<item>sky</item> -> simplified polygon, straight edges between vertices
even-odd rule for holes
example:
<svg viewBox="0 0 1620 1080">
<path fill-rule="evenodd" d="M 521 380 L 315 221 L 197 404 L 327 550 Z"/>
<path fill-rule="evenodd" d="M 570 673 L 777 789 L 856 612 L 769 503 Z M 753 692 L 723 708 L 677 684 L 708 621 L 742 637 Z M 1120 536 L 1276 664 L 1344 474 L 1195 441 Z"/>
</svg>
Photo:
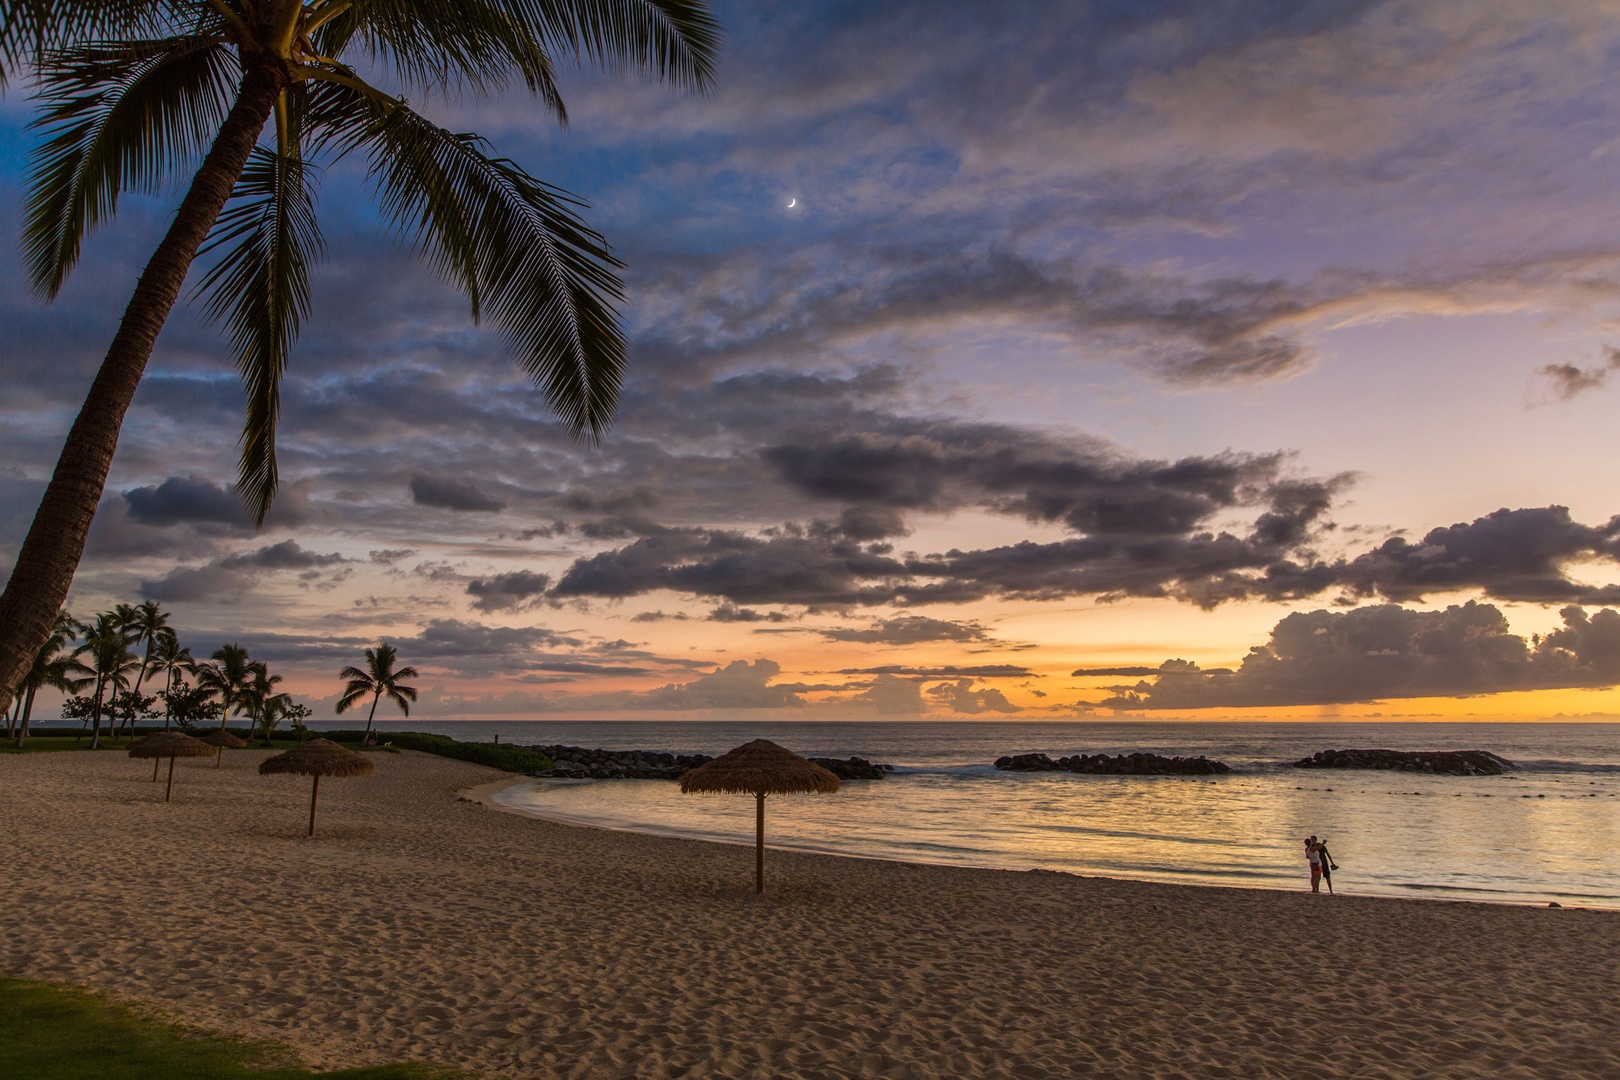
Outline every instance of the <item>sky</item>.
<svg viewBox="0 0 1620 1080">
<path fill-rule="evenodd" d="M 362 171 L 344 160 L 322 170 L 320 211 L 328 248 L 284 391 L 279 499 L 256 531 L 232 491 L 243 400 L 222 336 L 193 305 L 175 310 L 137 395 L 68 606 L 81 616 L 122 601 L 159 600 L 196 656 L 238 641 L 324 717 L 341 688 L 336 672 L 382 639 L 418 668 L 419 717 L 1453 719 L 1616 718 L 1620 698 L 1620 2 L 1442 2 L 717 2 L 727 39 L 714 93 L 696 97 L 608 72 L 568 71 L 566 130 L 522 93 L 415 103 L 590 204 L 584 215 L 624 260 L 632 369 L 615 427 L 595 450 L 570 440 L 491 332 L 380 222 Z M 10 562 L 133 283 L 178 194 L 125 197 L 55 304 L 35 300 L 21 275 L 18 233 L 34 133 L 25 86 L 0 98 L 0 564 Z"/>
</svg>

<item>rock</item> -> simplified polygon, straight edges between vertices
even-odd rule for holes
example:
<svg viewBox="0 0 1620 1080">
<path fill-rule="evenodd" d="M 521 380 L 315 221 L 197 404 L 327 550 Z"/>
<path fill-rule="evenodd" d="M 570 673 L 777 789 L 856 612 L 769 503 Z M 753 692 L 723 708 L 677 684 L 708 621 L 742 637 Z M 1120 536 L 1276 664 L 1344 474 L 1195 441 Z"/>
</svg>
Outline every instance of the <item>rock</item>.
<svg viewBox="0 0 1620 1080">
<path fill-rule="evenodd" d="M 853 756 L 846 760 L 826 758 L 808 758 L 811 762 L 827 769 L 842 780 L 881 780 L 894 769 L 892 765 L 874 763 L 859 757 Z"/>
<path fill-rule="evenodd" d="M 1439 775 L 1470 776 L 1502 775 L 1506 770 L 1515 768 L 1512 763 L 1496 755 L 1480 750 L 1458 751 L 1424 751 L 1412 752 L 1381 749 L 1346 749 L 1322 751 L 1293 763 L 1297 768 L 1385 769 L 1422 772 Z"/>
<path fill-rule="evenodd" d="M 570 779 L 652 779 L 675 780 L 691 769 L 713 760 L 711 756 L 639 750 L 614 751 L 557 745 L 535 745 L 529 748 L 545 754 L 553 760 L 554 769 L 540 776 Z M 880 779 L 893 769 L 890 765 L 873 763 L 859 757 L 852 757 L 846 761 L 831 759 L 812 759 L 844 779 Z"/>
<path fill-rule="evenodd" d="M 1225 763 L 1202 756 L 1194 757 L 1169 756 L 1139 752 L 1126 755 L 1076 755 L 1055 760 L 1042 753 L 1031 753 L 998 758 L 994 764 L 997 769 L 1011 771 L 1056 771 L 1108 775 L 1212 775 L 1230 773 L 1231 769 Z"/>
</svg>

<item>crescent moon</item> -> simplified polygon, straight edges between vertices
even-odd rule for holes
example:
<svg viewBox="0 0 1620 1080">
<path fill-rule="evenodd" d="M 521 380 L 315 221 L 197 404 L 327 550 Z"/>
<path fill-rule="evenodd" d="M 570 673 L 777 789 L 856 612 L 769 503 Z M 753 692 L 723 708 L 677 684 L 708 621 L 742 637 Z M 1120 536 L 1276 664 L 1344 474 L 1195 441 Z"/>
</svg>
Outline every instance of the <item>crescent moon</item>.
<svg viewBox="0 0 1620 1080">
<path fill-rule="evenodd" d="M 791 198 L 788 204 L 788 208 L 793 208 L 796 204 L 796 198 Z"/>
</svg>

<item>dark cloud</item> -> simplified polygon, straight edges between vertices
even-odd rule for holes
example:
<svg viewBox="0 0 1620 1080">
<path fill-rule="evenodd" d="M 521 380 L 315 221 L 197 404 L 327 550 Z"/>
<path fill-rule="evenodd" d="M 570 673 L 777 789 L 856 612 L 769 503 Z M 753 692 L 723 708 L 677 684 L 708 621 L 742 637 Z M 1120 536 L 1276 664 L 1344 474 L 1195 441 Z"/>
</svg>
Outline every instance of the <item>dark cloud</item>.
<svg viewBox="0 0 1620 1080">
<path fill-rule="evenodd" d="M 143 525 L 162 527 L 181 525 L 224 526 L 235 532 L 251 532 L 256 526 L 235 490 L 196 476 L 169 476 L 159 484 L 129 489 L 123 492 L 129 520 Z M 311 518 L 307 484 L 296 481 L 283 485 L 265 521 L 265 527 L 293 527 L 306 524 Z"/>
<path fill-rule="evenodd" d="M 143 524 L 162 526 L 183 523 L 210 522 L 234 525 L 246 524 L 248 517 L 244 505 L 236 494 L 206 480 L 193 477 L 169 477 L 159 485 L 128 490 L 124 494 L 131 518 Z"/>
<path fill-rule="evenodd" d="M 989 640 L 989 634 L 981 624 L 971 621 L 953 621 L 913 615 L 908 615 L 878 621 L 867 629 L 833 628 L 818 631 L 829 640 L 894 645 L 905 645 L 936 641 L 977 642 Z"/>
<path fill-rule="evenodd" d="M 138 589 L 144 598 L 168 602 L 236 603 L 240 601 L 269 574 L 284 571 L 302 571 L 310 575 L 305 581 L 316 581 L 321 569 L 348 561 L 339 553 L 322 554 L 306 550 L 294 540 L 287 541 L 217 558 L 199 567 L 177 567 L 162 578 L 142 581 Z"/>
<path fill-rule="evenodd" d="M 1498 600 L 1540 603 L 1620 604 L 1620 586 L 1584 586 L 1568 579 L 1564 566 L 1582 558 L 1620 559 L 1620 516 L 1597 528 L 1574 522 L 1565 506 L 1551 506 L 1532 509 L 1501 509 L 1473 521 L 1431 530 L 1416 544 L 1398 536 L 1334 569 L 1332 583 L 1358 596 L 1378 595 L 1399 602 L 1421 599 L 1425 594 L 1475 588 Z"/>
<path fill-rule="evenodd" d="M 371 561 L 380 565 L 391 566 L 404 559 L 409 558 L 417 554 L 417 550 L 412 548 L 399 548 L 397 549 L 384 549 L 372 550 L 368 552 L 368 557 Z"/>
<path fill-rule="evenodd" d="M 418 474 L 411 477 L 408 484 L 414 504 L 462 512 L 500 512 L 506 508 L 505 502 L 487 494 L 476 485 L 469 481 L 425 474 Z"/>
<path fill-rule="evenodd" d="M 483 612 L 518 609 L 528 605 L 544 594 L 550 583 L 549 575 L 526 570 L 521 570 L 499 574 L 489 578 L 475 579 L 467 584 L 466 593 L 474 598 L 472 607 Z"/>
<path fill-rule="evenodd" d="M 1504 615 L 1493 605 L 1471 602 L 1429 613 L 1386 604 L 1336 613 L 1324 610 L 1286 615 L 1274 628 L 1267 643 L 1253 647 L 1237 671 L 1205 671 L 1186 661 L 1169 661 L 1154 673 L 1153 681 L 1117 688 L 1114 696 L 1096 704 L 1106 708 L 1162 710 L 1353 703 L 1392 698 L 1481 695 L 1508 691 L 1620 685 L 1620 612 L 1605 608 L 1590 616 L 1578 606 L 1562 609 L 1563 627 L 1531 641 L 1510 632 Z"/>
<path fill-rule="evenodd" d="M 1601 388 L 1615 370 L 1620 369 L 1620 350 L 1613 346 L 1603 346 L 1605 362 L 1599 366 L 1584 368 L 1571 363 L 1543 365 L 1535 373 L 1549 383 L 1555 396 L 1561 400 L 1569 400 L 1585 392 Z"/>
<path fill-rule="evenodd" d="M 877 675 L 922 678 L 964 678 L 968 679 L 999 678 L 1025 678 L 1034 674 L 1030 669 L 1017 665 L 1000 664 L 995 665 L 960 666 L 952 665 L 918 667 L 899 665 L 885 665 L 873 667 L 840 669 L 837 673 L 843 675 Z"/>
<path fill-rule="evenodd" d="M 707 617 L 708 621 L 724 623 L 758 623 L 762 622 L 779 623 L 791 621 L 791 617 L 781 612 L 762 612 L 749 608 L 743 608 L 729 602 L 718 606 L 710 611 Z"/>
</svg>

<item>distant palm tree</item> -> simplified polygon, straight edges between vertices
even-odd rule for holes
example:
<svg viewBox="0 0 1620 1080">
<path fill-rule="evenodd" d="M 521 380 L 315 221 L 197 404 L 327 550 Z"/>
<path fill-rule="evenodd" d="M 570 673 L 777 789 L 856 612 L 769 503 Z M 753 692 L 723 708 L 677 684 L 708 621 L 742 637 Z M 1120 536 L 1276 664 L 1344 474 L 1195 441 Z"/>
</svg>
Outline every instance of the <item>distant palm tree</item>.
<svg viewBox="0 0 1620 1080">
<path fill-rule="evenodd" d="M 213 662 L 200 665 L 197 671 L 197 684 L 220 695 L 222 707 L 220 730 L 225 730 L 233 706 L 243 691 L 252 684 L 256 676 L 265 666 L 261 663 L 251 660 L 247 651 L 238 644 L 228 644 L 212 653 Z"/>
<path fill-rule="evenodd" d="M 74 657 L 87 656 L 94 689 L 92 704 L 92 750 L 99 748 L 100 725 L 104 704 L 104 695 L 109 699 L 129 686 L 129 672 L 139 666 L 139 659 L 129 650 L 129 641 L 121 619 L 116 612 L 106 612 L 97 616 L 95 623 L 82 630 L 83 643 L 74 652 Z"/>
<path fill-rule="evenodd" d="M 169 699 L 175 690 L 176 680 L 196 672 L 197 665 L 188 648 L 181 647 L 177 635 L 166 626 L 158 636 L 150 656 L 150 662 L 152 670 L 163 675 L 165 682 L 163 694 L 165 702 L 165 731 L 170 730 L 173 712 L 169 705 Z"/>
<path fill-rule="evenodd" d="M 125 624 L 125 629 L 129 632 L 132 644 L 145 646 L 141 667 L 134 686 L 134 692 L 139 692 L 152 664 L 155 646 L 160 637 L 166 632 L 172 633 L 168 625 L 169 614 L 162 611 L 157 601 L 147 600 L 133 608 Z"/>
<path fill-rule="evenodd" d="M 0 4 L 0 76 L 28 74 L 43 105 L 24 222 L 25 262 L 35 291 L 50 300 L 62 289 L 88 233 L 115 214 L 121 193 L 186 188 L 137 284 L 0 596 L 0 711 L 64 603 L 117 446 L 121 426 L 157 339 L 198 253 L 213 249 L 220 257 L 199 282 L 206 314 L 224 323 L 248 398 L 238 489 L 261 521 L 278 486 L 275 447 L 280 381 L 311 300 L 310 271 L 322 251 L 313 190 L 321 162 L 350 154 L 365 160 L 384 217 L 471 301 L 473 316 L 494 322 L 567 430 L 597 440 L 612 419 L 624 373 L 627 348 L 615 308 L 624 294 L 611 249 L 576 213 L 579 200 L 532 177 L 474 135 L 447 131 L 411 108 L 405 95 L 484 98 L 519 83 L 561 122 L 566 117 L 556 78 L 558 61 L 645 73 L 684 88 L 707 89 L 713 79 L 721 35 L 705 0 L 3 0 Z M 258 142 L 272 116 L 273 149 Z M 389 90 L 365 81 L 374 72 Z"/>
<path fill-rule="evenodd" d="M 410 665 L 395 669 L 397 654 L 394 647 L 386 643 L 379 643 L 377 649 L 365 649 L 366 669 L 350 666 L 341 671 L 339 677 L 349 681 L 334 710 L 340 715 L 368 695 L 373 697 L 365 737 L 367 744 L 373 740 L 372 731 L 376 708 L 381 698 L 386 695 L 397 704 L 405 715 L 409 716 L 409 703 L 417 700 L 418 693 L 414 687 L 403 685 L 400 680 L 417 677 L 420 673 Z"/>
<path fill-rule="evenodd" d="M 238 700 L 238 713 L 247 717 L 250 722 L 250 731 L 258 730 L 264 723 L 267 711 L 280 710 L 291 704 L 290 695 L 276 692 L 275 687 L 282 682 L 281 676 L 269 674 L 267 667 L 262 664 L 256 664 L 252 676 L 246 685 L 240 689 Z M 271 745 L 267 729 L 264 734 L 264 746 Z"/>
<path fill-rule="evenodd" d="M 78 625 L 67 612 L 59 613 L 49 638 L 19 685 L 20 717 L 13 734 L 13 744 L 21 748 L 27 738 L 32 709 L 38 690 L 48 687 L 67 693 L 74 693 L 86 686 L 90 680 L 80 676 L 91 675 L 90 669 L 71 654 L 64 654 L 62 650 L 77 635 Z"/>
</svg>

